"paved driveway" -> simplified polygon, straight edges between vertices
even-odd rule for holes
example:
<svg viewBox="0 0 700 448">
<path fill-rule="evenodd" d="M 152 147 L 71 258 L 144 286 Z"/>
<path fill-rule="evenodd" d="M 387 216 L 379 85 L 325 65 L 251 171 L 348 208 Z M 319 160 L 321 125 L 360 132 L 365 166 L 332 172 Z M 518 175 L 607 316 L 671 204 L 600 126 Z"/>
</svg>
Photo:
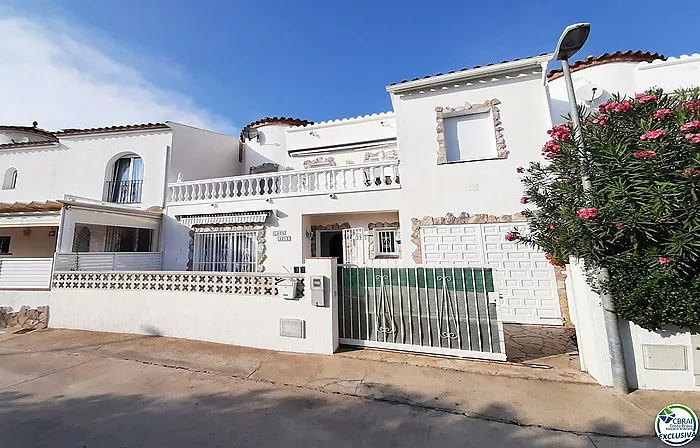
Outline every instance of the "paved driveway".
<svg viewBox="0 0 700 448">
<path fill-rule="evenodd" d="M 249 447 L 378 447 L 407 446 L 430 447 L 499 446 L 576 447 L 658 447 L 661 443 L 653 437 L 623 438 L 576 434 L 529 425 L 502 423 L 489 418 L 468 417 L 452 408 L 430 409 L 426 400 L 400 402 L 352 395 L 349 391 L 361 384 L 342 384 L 342 379 L 327 380 L 338 388 L 309 387 L 295 376 L 295 370 L 302 371 L 307 363 L 314 368 L 314 357 L 296 356 L 296 361 L 275 373 L 276 381 L 259 375 L 266 364 L 254 365 L 251 357 L 260 356 L 275 359 L 272 352 L 238 350 L 236 356 L 215 353 L 219 346 L 192 345 L 187 341 L 52 330 L 0 340 L 0 447 L 180 447 L 203 446 Z M 153 357 L 158 345 L 158 352 L 180 350 L 180 359 L 169 364 Z M 188 357 L 211 357 L 196 368 L 183 364 Z M 495 405 L 494 415 L 508 411 L 505 405 Z M 202 347 L 202 351 L 194 352 L 192 347 Z M 344 358 L 322 357 L 327 360 Z"/>
</svg>

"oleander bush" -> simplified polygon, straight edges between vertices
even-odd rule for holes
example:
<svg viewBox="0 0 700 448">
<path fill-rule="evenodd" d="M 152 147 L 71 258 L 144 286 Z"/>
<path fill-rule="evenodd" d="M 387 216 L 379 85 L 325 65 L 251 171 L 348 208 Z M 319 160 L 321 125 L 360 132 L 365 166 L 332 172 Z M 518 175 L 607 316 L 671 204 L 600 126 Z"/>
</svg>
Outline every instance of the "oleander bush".
<svg viewBox="0 0 700 448">
<path fill-rule="evenodd" d="M 602 282 L 593 274 L 587 278 L 595 291 L 610 291 L 619 316 L 651 330 L 667 325 L 686 327 L 700 324 L 700 94 L 697 89 L 668 93 L 656 88 L 632 98 L 615 97 L 599 106 L 598 111 L 582 117 L 582 135 L 585 151 L 578 150 L 571 122 L 557 126 L 548 132 L 551 138 L 542 149 L 543 160 L 519 168 L 526 192 L 521 202 L 529 206 L 524 212 L 530 221 L 528 233 L 511 232 L 508 239 L 540 247 L 554 265 L 564 265 L 571 256 L 583 259 L 592 274 L 604 266 L 610 273 L 609 281 Z M 581 179 L 582 166 L 590 179 L 592 188 L 584 192 Z"/>
</svg>

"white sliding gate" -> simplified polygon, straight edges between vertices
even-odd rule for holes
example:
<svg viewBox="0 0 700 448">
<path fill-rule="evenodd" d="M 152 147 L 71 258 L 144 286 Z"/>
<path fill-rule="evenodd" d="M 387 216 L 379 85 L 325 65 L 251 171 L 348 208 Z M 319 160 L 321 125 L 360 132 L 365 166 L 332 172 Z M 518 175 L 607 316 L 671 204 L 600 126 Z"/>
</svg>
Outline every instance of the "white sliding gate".
<svg viewBox="0 0 700 448">
<path fill-rule="evenodd" d="M 341 344 L 395 349 L 408 351 L 502 360 L 506 359 L 502 324 L 499 318 L 497 300 L 494 292 L 493 271 L 489 268 L 455 267 L 409 267 L 387 268 L 362 267 L 343 265 L 338 268 L 340 306 L 339 311 L 339 335 Z"/>
</svg>

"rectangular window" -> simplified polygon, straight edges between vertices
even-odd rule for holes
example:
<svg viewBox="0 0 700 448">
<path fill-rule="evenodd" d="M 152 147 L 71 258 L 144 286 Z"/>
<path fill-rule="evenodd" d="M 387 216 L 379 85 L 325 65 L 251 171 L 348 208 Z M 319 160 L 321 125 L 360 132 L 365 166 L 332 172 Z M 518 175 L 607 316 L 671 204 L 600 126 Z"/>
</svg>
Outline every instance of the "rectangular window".
<svg viewBox="0 0 700 448">
<path fill-rule="evenodd" d="M 11 237 L 9 236 L 0 236 L 0 254 L 9 254 Z"/>
<path fill-rule="evenodd" d="M 374 233 L 375 239 L 375 256 L 398 256 L 397 243 L 396 245 L 397 229 L 375 229 Z"/>
<path fill-rule="evenodd" d="M 151 252 L 153 243 L 153 229 L 107 226 L 77 223 L 75 227 L 72 251 L 75 252 Z"/>
<path fill-rule="evenodd" d="M 193 270 L 198 271 L 229 272 L 257 272 L 257 231 L 236 231 L 229 232 L 196 233 L 194 240 L 194 251 Z"/>
<path fill-rule="evenodd" d="M 492 159 L 498 156 L 497 151 L 494 124 L 492 114 L 490 110 L 443 118 L 445 141 L 445 146 L 448 163 L 453 162 Z"/>
</svg>

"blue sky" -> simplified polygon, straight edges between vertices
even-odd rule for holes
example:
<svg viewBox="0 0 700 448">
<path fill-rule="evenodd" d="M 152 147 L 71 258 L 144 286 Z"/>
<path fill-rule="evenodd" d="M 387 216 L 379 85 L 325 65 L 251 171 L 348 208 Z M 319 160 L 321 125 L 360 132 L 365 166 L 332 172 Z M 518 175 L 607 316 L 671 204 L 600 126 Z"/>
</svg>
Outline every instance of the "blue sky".
<svg viewBox="0 0 700 448">
<path fill-rule="evenodd" d="M 29 24 L 38 26 L 34 32 L 49 45 L 58 45 L 53 33 L 63 33 L 82 47 L 72 55 L 83 84 L 104 76 L 113 78 L 99 86 L 113 86 L 118 97 L 122 72 L 134 77 L 136 84 L 168 106 L 130 115 L 128 111 L 112 116 L 88 104 L 89 96 L 80 103 L 92 112 L 83 117 L 76 111 L 69 126 L 47 115 L 48 122 L 63 126 L 78 127 L 116 118 L 125 121 L 188 119 L 182 112 L 202 115 L 202 123 L 232 133 L 244 125 L 265 115 L 288 115 L 317 121 L 391 110 L 391 103 L 384 87 L 394 81 L 552 51 L 560 32 L 568 24 L 585 20 L 592 23 L 591 37 L 579 56 L 617 50 L 638 49 L 656 51 L 669 55 L 700 52 L 700 36 L 696 26 L 700 5 L 689 1 L 591 1 L 587 2 L 521 1 L 480 2 L 470 1 L 323 1 L 105 0 L 19 1 L 0 2 L 3 17 L 22 21 L 12 30 L 26 30 Z M 4 121 L 25 121 L 44 112 L 34 109 L 13 115 L 5 111 L 0 117 Z M 96 68 L 85 54 L 90 51 L 118 66 L 118 70 Z M 34 84 L 52 82 L 48 74 Z M 177 102 L 166 98 L 171 93 L 177 96 Z M 51 88 L 62 89 L 58 82 Z"/>
</svg>

